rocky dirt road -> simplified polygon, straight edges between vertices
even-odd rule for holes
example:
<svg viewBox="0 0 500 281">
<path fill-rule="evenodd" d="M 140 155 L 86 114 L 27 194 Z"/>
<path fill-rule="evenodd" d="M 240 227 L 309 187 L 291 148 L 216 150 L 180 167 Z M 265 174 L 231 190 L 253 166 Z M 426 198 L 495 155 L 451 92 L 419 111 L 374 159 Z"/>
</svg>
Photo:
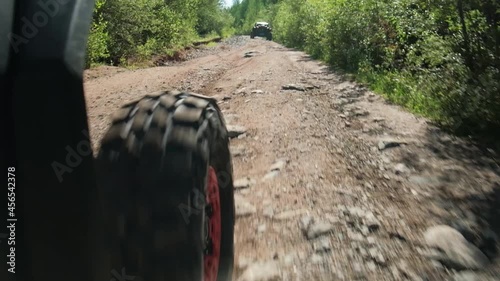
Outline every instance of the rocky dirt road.
<svg viewBox="0 0 500 281">
<path fill-rule="evenodd" d="M 248 281 L 282 280 L 286 281 L 343 280 L 482 280 L 500 280 L 500 267 L 498 237 L 500 230 L 500 172 L 498 156 L 492 149 L 478 147 L 463 139 L 448 135 L 430 124 L 426 119 L 417 117 L 375 95 L 362 86 L 344 79 L 305 54 L 265 40 L 235 37 L 211 49 L 190 54 L 188 61 L 167 66 L 136 70 L 102 67 L 87 71 L 85 86 L 92 140 L 95 149 L 109 125 L 109 115 L 122 105 L 151 92 L 171 88 L 189 90 L 217 98 L 231 128 L 237 136 L 231 140 L 236 182 L 237 217 L 235 239 L 236 258 L 234 280 Z"/>
</svg>

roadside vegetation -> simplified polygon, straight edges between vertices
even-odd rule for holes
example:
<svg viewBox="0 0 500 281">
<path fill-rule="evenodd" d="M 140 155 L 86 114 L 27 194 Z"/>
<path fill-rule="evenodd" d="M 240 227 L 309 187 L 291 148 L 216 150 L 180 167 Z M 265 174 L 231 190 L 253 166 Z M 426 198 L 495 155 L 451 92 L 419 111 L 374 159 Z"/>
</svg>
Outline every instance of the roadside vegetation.
<svg viewBox="0 0 500 281">
<path fill-rule="evenodd" d="M 359 81 L 365 82 L 375 91 L 419 114 L 427 116 L 458 133 L 486 133 L 500 136 L 500 2 L 496 0 L 445 0 L 439 1 L 405 0 L 237 0 L 230 10 L 234 20 L 234 26 L 238 34 L 248 34 L 254 21 L 267 21 L 272 24 L 275 40 L 287 46 L 307 51 L 312 57 L 328 62 L 332 67 L 355 75 Z"/>
<path fill-rule="evenodd" d="M 91 30 L 87 47 L 87 67 L 98 64 L 106 64 L 128 66 L 147 60 L 156 55 L 170 55 L 174 52 L 206 38 L 227 37 L 233 34 L 232 24 L 234 20 L 227 9 L 223 8 L 219 0 L 96 0 Z"/>
</svg>

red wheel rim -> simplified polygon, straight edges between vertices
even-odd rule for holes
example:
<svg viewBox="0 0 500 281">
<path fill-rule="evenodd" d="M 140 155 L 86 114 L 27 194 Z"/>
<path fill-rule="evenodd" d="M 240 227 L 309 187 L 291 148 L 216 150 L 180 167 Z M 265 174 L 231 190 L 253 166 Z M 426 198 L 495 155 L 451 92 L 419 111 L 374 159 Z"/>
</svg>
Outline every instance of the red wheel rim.
<svg viewBox="0 0 500 281">
<path fill-rule="evenodd" d="M 208 175 L 207 198 L 207 204 L 211 210 L 208 216 L 208 240 L 209 248 L 204 257 L 204 281 L 216 281 L 217 277 L 220 259 L 221 229 L 221 213 L 219 189 L 216 173 L 213 167 L 209 167 Z"/>
</svg>

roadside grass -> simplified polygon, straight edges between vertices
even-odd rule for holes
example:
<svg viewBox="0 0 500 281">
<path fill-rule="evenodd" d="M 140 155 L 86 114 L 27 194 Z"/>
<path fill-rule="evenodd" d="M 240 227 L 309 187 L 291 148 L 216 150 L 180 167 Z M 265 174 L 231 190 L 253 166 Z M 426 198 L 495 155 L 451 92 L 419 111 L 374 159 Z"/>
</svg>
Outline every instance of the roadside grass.
<svg viewBox="0 0 500 281">
<path fill-rule="evenodd" d="M 212 33 L 206 36 L 193 39 L 188 43 L 171 48 L 165 49 L 160 53 L 154 53 L 149 51 L 145 51 L 129 58 L 120 61 L 117 66 L 119 66 L 131 70 L 144 69 L 142 68 L 154 67 L 154 61 L 156 58 L 163 57 L 174 60 L 182 60 L 185 55 L 191 48 L 201 46 L 208 48 L 212 48 L 218 46 L 220 42 L 224 38 Z M 109 65 L 112 63 L 94 63 L 90 65 L 89 69 L 101 66 Z"/>
<path fill-rule="evenodd" d="M 210 48 L 217 46 L 218 46 L 218 43 L 214 42 L 210 42 L 206 44 L 205 47 Z"/>
<path fill-rule="evenodd" d="M 410 77 L 406 77 L 402 74 L 393 72 L 383 73 L 372 71 L 360 71 L 354 75 L 357 81 L 367 85 L 374 93 L 382 96 L 393 103 L 404 107 L 413 113 L 430 119 L 435 122 L 440 123 L 444 122 L 443 116 L 443 112 L 441 111 L 439 102 L 432 97 L 418 90 L 418 83 Z"/>
</svg>

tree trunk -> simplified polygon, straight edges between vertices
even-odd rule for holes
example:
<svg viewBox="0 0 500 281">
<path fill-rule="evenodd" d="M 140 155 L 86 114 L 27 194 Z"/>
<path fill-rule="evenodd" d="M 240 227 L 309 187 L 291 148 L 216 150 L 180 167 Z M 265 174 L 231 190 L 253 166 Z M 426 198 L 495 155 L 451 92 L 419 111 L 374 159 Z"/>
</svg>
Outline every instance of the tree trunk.
<svg viewBox="0 0 500 281">
<path fill-rule="evenodd" d="M 466 64 L 468 68 L 472 71 L 474 70 L 474 67 L 472 55 L 470 49 L 470 42 L 469 38 L 465 21 L 465 16 L 463 6 L 463 0 L 457 0 L 457 9 L 460 20 L 463 37 L 463 46 L 465 54 Z"/>
</svg>

